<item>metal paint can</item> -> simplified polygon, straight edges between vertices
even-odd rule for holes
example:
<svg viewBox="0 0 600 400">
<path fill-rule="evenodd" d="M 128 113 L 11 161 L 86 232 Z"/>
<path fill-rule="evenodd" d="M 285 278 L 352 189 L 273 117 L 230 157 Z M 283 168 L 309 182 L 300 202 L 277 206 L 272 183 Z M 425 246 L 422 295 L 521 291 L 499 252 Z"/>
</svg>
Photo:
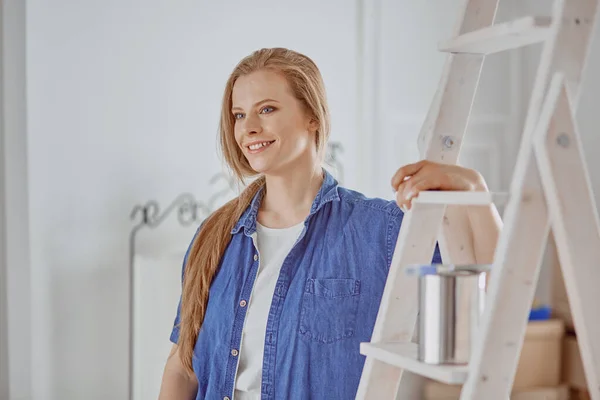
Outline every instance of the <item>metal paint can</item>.
<svg viewBox="0 0 600 400">
<path fill-rule="evenodd" d="M 419 318 L 418 327 L 418 360 L 430 364 L 467 364 L 477 335 L 480 319 L 484 309 L 486 289 L 486 277 L 491 265 L 458 265 L 437 264 L 413 267 L 413 272 L 418 275 Z"/>
</svg>

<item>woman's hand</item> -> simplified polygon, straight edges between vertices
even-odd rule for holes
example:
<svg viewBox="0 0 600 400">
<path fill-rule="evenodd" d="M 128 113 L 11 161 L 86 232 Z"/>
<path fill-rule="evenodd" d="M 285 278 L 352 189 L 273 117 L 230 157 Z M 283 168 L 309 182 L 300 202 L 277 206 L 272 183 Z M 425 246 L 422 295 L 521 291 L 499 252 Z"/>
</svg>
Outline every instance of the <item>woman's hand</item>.
<svg viewBox="0 0 600 400">
<path fill-rule="evenodd" d="M 396 199 L 397 203 L 403 210 L 410 209 L 412 199 L 418 196 L 419 192 L 427 190 L 466 191 L 488 191 L 487 186 L 483 177 L 478 171 L 455 165 L 437 163 L 426 160 L 415 163 L 406 165 L 400 168 L 394 175 L 391 182 L 393 188 L 396 193 Z"/>
</svg>

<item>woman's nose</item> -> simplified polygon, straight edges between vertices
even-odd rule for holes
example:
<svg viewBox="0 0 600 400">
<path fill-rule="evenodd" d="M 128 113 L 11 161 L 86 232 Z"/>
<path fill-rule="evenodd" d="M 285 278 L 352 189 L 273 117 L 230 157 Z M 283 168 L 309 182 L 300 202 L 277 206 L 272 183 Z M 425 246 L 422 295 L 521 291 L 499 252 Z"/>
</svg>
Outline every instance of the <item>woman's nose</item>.
<svg viewBox="0 0 600 400">
<path fill-rule="evenodd" d="M 244 127 L 247 134 L 255 134 L 259 133 L 263 130 L 262 129 L 259 118 L 255 116 L 247 116 L 244 121 L 245 123 Z"/>
</svg>

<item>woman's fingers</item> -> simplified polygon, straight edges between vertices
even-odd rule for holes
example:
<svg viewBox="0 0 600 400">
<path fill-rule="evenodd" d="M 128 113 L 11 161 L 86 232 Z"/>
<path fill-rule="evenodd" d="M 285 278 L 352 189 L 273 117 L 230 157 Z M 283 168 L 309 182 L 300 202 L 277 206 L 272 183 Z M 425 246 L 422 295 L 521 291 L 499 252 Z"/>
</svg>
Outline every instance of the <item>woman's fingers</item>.
<svg viewBox="0 0 600 400">
<path fill-rule="evenodd" d="M 488 190 L 484 180 L 477 171 L 455 165 L 447 165 L 423 160 L 416 163 L 406 165 L 398 169 L 392 178 L 391 183 L 393 188 L 396 193 L 396 200 L 399 206 L 405 211 L 411 208 L 413 199 L 422 191 L 427 190 L 455 190 L 459 191 L 480 190 Z"/>
<path fill-rule="evenodd" d="M 404 211 L 411 209 L 412 205 L 412 200 L 417 197 L 421 191 L 434 190 L 438 190 L 440 187 L 440 179 L 439 174 L 431 174 L 431 175 L 420 177 L 414 177 L 400 186 L 396 196 L 397 203 Z"/>
<path fill-rule="evenodd" d="M 411 200 L 418 195 L 419 188 L 426 187 L 425 183 L 426 179 L 418 177 L 414 177 L 400 185 L 396 194 L 396 200 L 399 206 L 405 211 L 410 209 Z"/>
<path fill-rule="evenodd" d="M 425 165 L 426 161 L 423 160 L 416 163 L 406 165 L 398 169 L 392 178 L 391 183 L 392 187 L 395 191 L 399 191 L 399 186 L 412 176 L 414 175 Z"/>
</svg>

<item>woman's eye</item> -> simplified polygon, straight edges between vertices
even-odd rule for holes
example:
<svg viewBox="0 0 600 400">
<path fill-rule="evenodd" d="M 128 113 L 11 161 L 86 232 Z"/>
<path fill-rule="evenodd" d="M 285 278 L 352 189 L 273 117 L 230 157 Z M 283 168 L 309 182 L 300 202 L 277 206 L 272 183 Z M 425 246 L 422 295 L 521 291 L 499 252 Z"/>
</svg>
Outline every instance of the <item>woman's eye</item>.
<svg viewBox="0 0 600 400">
<path fill-rule="evenodd" d="M 241 113 L 235 113 L 234 115 L 234 119 L 236 119 L 236 120 L 241 118 L 244 115 Z"/>
<path fill-rule="evenodd" d="M 266 106 L 268 107 L 264 107 L 261 111 L 261 113 L 269 113 L 273 111 L 275 109 L 272 107 Z"/>
</svg>

